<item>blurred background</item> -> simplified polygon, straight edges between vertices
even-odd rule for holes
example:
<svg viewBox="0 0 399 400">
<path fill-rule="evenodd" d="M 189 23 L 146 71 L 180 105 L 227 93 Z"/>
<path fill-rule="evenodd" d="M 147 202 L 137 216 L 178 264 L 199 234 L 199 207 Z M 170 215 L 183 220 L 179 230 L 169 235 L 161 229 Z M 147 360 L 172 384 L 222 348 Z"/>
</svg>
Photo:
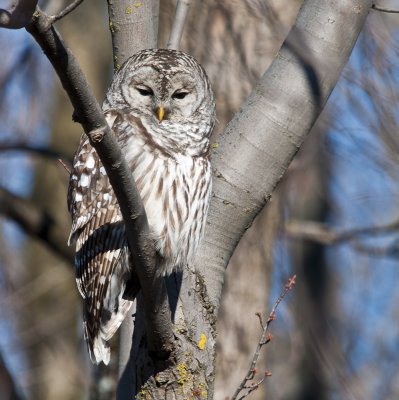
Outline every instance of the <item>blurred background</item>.
<svg viewBox="0 0 399 400">
<path fill-rule="evenodd" d="M 273 340 L 263 348 L 256 379 L 261 379 L 266 369 L 273 374 L 251 395 L 253 399 L 399 399 L 399 291 L 395 289 L 399 279 L 398 256 L 399 138 L 398 134 L 399 60 L 399 15 L 371 11 L 351 58 L 323 113 L 268 204 L 241 241 L 227 270 L 223 299 L 218 324 L 216 400 L 230 397 L 247 371 L 261 332 L 256 312 L 267 315 L 290 275 L 297 274 L 297 284 L 283 301 L 271 326 Z M 4 30 L 0 31 L 0 153 L 0 399 L 110 399 L 114 389 L 116 356 L 107 372 L 91 369 L 82 336 L 81 303 L 74 279 L 73 250 L 65 246 L 70 227 L 66 204 L 68 174 L 58 159 L 69 165 L 82 132 L 79 125 L 72 122 L 72 108 L 47 60 L 27 32 Z M 192 4 L 181 49 L 194 55 L 207 70 L 216 92 L 218 120 L 214 141 L 273 59 L 294 21 L 302 0 L 206 0 Z M 78 59 L 99 101 L 103 99 L 112 75 L 112 53 L 105 2 L 87 1 L 56 25 Z M 166 45 L 175 7 L 174 0 L 161 1 L 159 47 Z M 63 1 L 46 1 L 41 6 L 50 12 L 61 10 Z M 399 2 L 385 1 L 385 5 L 399 8 Z M 90 385 L 97 379 L 101 384 L 95 389 Z"/>
</svg>

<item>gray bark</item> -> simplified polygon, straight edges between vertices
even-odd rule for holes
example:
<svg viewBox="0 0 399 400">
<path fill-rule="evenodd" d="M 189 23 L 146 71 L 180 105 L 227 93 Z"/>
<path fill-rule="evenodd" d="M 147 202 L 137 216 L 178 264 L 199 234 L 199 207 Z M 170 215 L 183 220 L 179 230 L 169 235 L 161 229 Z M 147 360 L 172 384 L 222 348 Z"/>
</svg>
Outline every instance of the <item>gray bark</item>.
<svg viewBox="0 0 399 400">
<path fill-rule="evenodd" d="M 260 80 L 251 94 L 225 130 L 212 157 L 214 177 L 213 196 L 203 245 L 197 255 L 196 269 L 203 275 L 211 302 L 218 311 L 225 267 L 240 238 L 267 201 L 322 110 L 338 79 L 340 74 L 348 59 L 372 4 L 370 0 L 357 1 L 349 0 L 306 0 L 303 5 L 294 26 L 272 64 Z"/>
<path fill-rule="evenodd" d="M 159 0 L 140 1 L 134 2 L 127 0 L 107 0 L 109 11 L 109 24 L 112 37 L 112 42 L 114 54 L 114 68 L 119 69 L 122 64 L 132 55 L 140 50 L 148 48 L 155 48 L 157 43 L 159 7 Z"/>
</svg>

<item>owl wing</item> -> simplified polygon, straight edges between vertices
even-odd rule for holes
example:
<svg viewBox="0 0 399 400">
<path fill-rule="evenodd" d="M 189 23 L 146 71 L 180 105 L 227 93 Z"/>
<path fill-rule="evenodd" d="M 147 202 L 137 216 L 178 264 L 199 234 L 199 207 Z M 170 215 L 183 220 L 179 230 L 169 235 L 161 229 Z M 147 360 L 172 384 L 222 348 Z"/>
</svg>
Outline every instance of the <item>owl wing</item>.
<svg viewBox="0 0 399 400">
<path fill-rule="evenodd" d="M 72 228 L 68 244 L 76 240 L 76 254 L 75 258 L 77 286 L 84 300 L 84 332 L 90 355 L 93 362 L 103 361 L 107 364 L 109 360 L 109 347 L 106 341 L 110 339 L 120 325 L 129 309 L 132 302 L 122 299 L 126 284 L 130 276 L 129 255 L 124 225 L 117 201 L 103 166 L 96 152 L 89 142 L 88 138 L 82 137 L 80 144 L 75 157 L 68 192 L 68 208 L 72 218 Z M 113 124 L 116 132 L 120 131 L 118 127 L 120 120 L 115 121 L 115 116 L 110 111 L 108 118 Z"/>
</svg>

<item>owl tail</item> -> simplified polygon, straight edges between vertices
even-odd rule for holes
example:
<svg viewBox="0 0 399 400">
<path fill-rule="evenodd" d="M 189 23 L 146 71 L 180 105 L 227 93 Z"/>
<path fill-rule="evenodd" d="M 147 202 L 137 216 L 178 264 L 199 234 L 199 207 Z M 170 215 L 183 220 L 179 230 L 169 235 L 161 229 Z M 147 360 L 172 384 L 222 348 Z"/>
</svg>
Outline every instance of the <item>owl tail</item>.
<svg viewBox="0 0 399 400">
<path fill-rule="evenodd" d="M 102 361 L 106 365 L 108 365 L 110 358 L 110 348 L 108 343 L 102 338 L 100 334 L 93 338 L 90 334 L 86 322 L 84 322 L 84 334 L 90 358 L 93 363 L 98 364 Z"/>
<path fill-rule="evenodd" d="M 123 321 L 133 302 L 122 299 L 120 299 L 117 311 L 113 312 L 109 315 L 104 316 L 103 320 L 106 320 L 95 333 L 90 331 L 88 328 L 88 324 L 84 320 L 84 334 L 88 349 L 91 361 L 96 364 L 102 362 L 106 365 L 108 365 L 110 358 L 110 348 L 108 342 L 112 337 Z"/>
</svg>

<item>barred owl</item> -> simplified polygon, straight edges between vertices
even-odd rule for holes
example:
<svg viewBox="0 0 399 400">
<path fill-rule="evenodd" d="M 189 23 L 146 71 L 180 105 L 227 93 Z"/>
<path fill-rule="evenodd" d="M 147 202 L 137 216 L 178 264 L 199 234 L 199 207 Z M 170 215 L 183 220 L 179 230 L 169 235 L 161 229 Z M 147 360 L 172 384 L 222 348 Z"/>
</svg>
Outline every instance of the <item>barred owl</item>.
<svg viewBox="0 0 399 400">
<path fill-rule="evenodd" d="M 117 138 L 134 178 L 142 198 L 156 246 L 160 273 L 166 275 L 182 267 L 191 260 L 203 234 L 211 190 L 211 173 L 209 159 L 209 138 L 215 122 L 215 106 L 213 93 L 204 69 L 191 56 L 179 51 L 159 49 L 141 51 L 131 57 L 115 75 L 103 106 L 107 121 Z M 131 305 L 131 301 L 125 298 L 134 267 L 131 262 L 121 213 L 115 196 L 99 157 L 84 135 L 75 156 L 68 191 L 68 208 L 73 220 L 69 243 L 76 241 L 76 278 L 79 291 L 84 300 L 84 333 L 91 360 L 95 363 L 103 362 L 108 365 L 110 357 L 108 341 L 119 327 Z"/>
</svg>

